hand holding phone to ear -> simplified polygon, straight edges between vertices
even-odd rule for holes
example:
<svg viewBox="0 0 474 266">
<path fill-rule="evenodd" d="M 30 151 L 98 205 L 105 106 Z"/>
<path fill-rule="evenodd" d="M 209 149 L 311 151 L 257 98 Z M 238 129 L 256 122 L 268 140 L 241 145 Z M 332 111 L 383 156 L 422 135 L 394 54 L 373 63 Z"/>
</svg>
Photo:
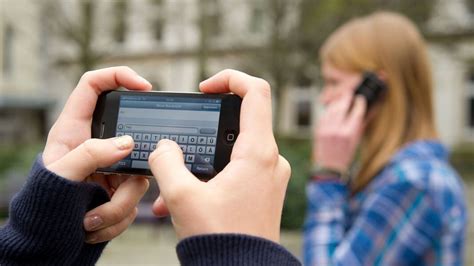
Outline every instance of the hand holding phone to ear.
<svg viewBox="0 0 474 266">
<path fill-rule="evenodd" d="M 352 95 L 346 95 L 337 101 L 331 104 L 317 122 L 314 139 L 313 154 L 313 158 L 316 164 L 323 167 L 341 172 L 346 172 L 352 161 L 358 144 L 362 136 L 366 106 L 366 100 L 361 96 L 355 96 L 355 100 Z"/>
</svg>

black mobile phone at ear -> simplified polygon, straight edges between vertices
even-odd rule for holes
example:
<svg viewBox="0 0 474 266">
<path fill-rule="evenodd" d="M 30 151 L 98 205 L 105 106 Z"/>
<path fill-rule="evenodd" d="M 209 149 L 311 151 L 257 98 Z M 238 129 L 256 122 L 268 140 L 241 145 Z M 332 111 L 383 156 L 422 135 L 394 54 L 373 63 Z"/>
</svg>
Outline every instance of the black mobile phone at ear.
<svg viewBox="0 0 474 266">
<path fill-rule="evenodd" d="M 134 148 L 130 155 L 110 167 L 98 169 L 98 172 L 152 176 L 148 162 L 149 155 L 155 148 L 160 139 L 169 139 L 175 141 L 182 149 L 186 167 L 200 179 L 210 179 L 223 169 L 229 161 L 233 145 L 239 133 L 239 123 L 241 98 L 233 94 L 213 94 L 191 93 L 158 92 L 109 91 L 100 95 L 94 113 L 92 125 L 92 137 L 102 139 L 125 135 L 131 135 L 134 140 Z"/>
<path fill-rule="evenodd" d="M 376 74 L 372 72 L 365 72 L 363 76 L 363 80 L 355 91 L 354 95 L 361 95 L 366 98 L 367 104 L 367 111 L 379 100 L 384 92 L 387 88 L 386 84 L 378 78 Z"/>
</svg>

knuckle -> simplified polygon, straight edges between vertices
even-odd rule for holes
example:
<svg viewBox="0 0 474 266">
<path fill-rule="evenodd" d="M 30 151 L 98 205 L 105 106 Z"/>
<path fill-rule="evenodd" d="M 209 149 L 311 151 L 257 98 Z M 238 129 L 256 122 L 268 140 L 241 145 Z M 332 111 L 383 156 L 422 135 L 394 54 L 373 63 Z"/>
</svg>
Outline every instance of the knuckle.
<svg viewBox="0 0 474 266">
<path fill-rule="evenodd" d="M 289 163 L 283 156 L 279 155 L 280 170 L 279 168 L 280 173 L 277 173 L 287 182 L 291 177 L 291 175 L 292 171 L 291 166 Z"/>
<path fill-rule="evenodd" d="M 111 219 L 116 222 L 118 222 L 122 220 L 126 217 L 126 213 L 124 208 L 122 206 L 118 205 L 117 205 L 113 208 L 111 209 L 110 214 L 110 219 Z"/>
<path fill-rule="evenodd" d="M 231 75 L 236 72 L 236 70 L 228 68 L 225 69 L 220 72 L 225 75 Z"/>
<path fill-rule="evenodd" d="M 127 66 L 123 65 L 118 66 L 116 68 L 117 72 L 130 72 L 135 73 L 135 71 L 131 68 Z"/>
<path fill-rule="evenodd" d="M 115 225 L 110 227 L 105 230 L 103 238 L 107 241 L 112 239 L 116 237 L 122 233 L 125 229 L 126 228 L 122 228 L 118 225 Z"/>
<path fill-rule="evenodd" d="M 97 146 L 96 140 L 94 139 L 89 139 L 82 143 L 83 150 L 86 156 L 87 156 L 90 158 L 91 162 L 96 162 L 96 151 L 95 147 Z"/>
<path fill-rule="evenodd" d="M 263 167 L 268 167 L 270 168 L 275 166 L 278 161 L 279 155 L 278 149 L 275 144 L 270 147 L 261 151 L 263 152 L 259 155 L 254 152 L 252 153 L 254 154 L 260 158 L 259 160 Z"/>
<path fill-rule="evenodd" d="M 88 71 L 84 73 L 83 74 L 80 79 L 80 81 L 86 81 L 86 82 L 90 80 L 91 80 L 91 78 L 94 74 L 95 71 Z"/>
<path fill-rule="evenodd" d="M 259 90 L 260 94 L 267 98 L 271 98 L 271 87 L 269 83 L 265 80 L 261 78 L 255 78 L 256 80 L 257 85 L 259 88 Z"/>
</svg>

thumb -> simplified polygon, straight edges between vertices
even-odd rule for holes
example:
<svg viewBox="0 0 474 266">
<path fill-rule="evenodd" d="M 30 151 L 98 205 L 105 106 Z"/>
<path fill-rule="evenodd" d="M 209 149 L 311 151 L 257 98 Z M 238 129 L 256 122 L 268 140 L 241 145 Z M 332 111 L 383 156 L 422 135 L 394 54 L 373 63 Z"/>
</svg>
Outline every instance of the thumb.
<svg viewBox="0 0 474 266">
<path fill-rule="evenodd" d="M 159 142 L 155 150 L 149 155 L 149 164 L 152 172 L 158 183 L 161 195 L 166 199 L 170 193 L 175 193 L 174 197 L 179 193 L 180 189 L 187 187 L 198 180 L 186 167 L 184 163 L 183 153 L 179 146 L 173 141 L 165 139 Z"/>
<path fill-rule="evenodd" d="M 57 174 L 58 175 L 74 181 L 83 181 L 88 176 L 94 172 L 97 168 L 110 166 L 111 165 L 127 156 L 133 148 L 133 138 L 125 134 L 125 136 L 107 139 L 89 139 L 68 153 L 60 159 L 51 164 L 46 166 L 47 169 Z"/>
</svg>

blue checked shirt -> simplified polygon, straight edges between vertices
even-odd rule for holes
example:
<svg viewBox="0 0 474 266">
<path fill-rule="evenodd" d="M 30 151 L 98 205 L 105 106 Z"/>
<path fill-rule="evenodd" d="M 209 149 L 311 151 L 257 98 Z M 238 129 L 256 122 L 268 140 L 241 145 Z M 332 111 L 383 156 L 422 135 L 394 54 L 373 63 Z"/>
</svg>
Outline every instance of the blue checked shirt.
<svg viewBox="0 0 474 266">
<path fill-rule="evenodd" d="M 307 185 L 308 207 L 304 230 L 304 243 L 303 254 L 305 265 L 463 265 L 463 251 L 467 221 L 467 213 L 462 181 L 447 161 L 448 154 L 443 145 L 434 141 L 419 141 L 410 144 L 398 152 L 381 172 L 368 184 L 364 190 L 353 196 L 349 196 L 349 190 L 345 184 L 335 181 L 312 181 Z"/>
</svg>

